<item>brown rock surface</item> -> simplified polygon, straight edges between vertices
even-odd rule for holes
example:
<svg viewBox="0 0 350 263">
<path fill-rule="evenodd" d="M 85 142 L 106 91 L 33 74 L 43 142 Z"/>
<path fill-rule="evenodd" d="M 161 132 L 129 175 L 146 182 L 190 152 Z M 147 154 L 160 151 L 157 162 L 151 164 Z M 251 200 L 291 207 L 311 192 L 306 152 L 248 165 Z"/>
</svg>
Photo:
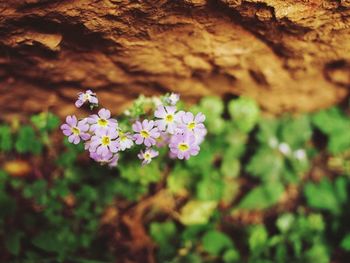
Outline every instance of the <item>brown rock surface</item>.
<svg viewBox="0 0 350 263">
<path fill-rule="evenodd" d="M 350 1 L 345 0 L 100 0 L 0 0 L 0 115 L 12 112 L 29 113 L 50 109 L 62 115 L 71 112 L 76 93 L 87 88 L 97 91 L 104 106 L 111 107 L 114 112 L 118 112 L 140 94 L 161 94 L 169 91 L 180 92 L 188 101 L 193 101 L 204 95 L 213 94 L 219 95 L 242 94 L 255 98 L 265 110 L 274 113 L 286 111 L 311 111 L 337 103 L 349 96 L 350 78 Z"/>
</svg>

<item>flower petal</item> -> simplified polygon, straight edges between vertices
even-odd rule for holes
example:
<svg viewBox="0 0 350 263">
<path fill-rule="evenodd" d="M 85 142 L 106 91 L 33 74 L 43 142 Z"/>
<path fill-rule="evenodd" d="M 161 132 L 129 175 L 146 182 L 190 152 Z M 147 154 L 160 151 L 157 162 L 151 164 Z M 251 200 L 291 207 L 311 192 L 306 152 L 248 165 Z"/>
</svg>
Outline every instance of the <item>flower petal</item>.
<svg viewBox="0 0 350 263">
<path fill-rule="evenodd" d="M 166 114 L 166 113 L 165 109 L 163 105 L 159 105 L 154 114 L 156 116 L 154 117 L 161 118 L 165 118 Z"/>
<path fill-rule="evenodd" d="M 100 109 L 102 110 L 99 110 L 98 114 L 100 118 L 107 119 L 109 119 L 111 115 L 110 111 L 104 108 Z"/>
</svg>

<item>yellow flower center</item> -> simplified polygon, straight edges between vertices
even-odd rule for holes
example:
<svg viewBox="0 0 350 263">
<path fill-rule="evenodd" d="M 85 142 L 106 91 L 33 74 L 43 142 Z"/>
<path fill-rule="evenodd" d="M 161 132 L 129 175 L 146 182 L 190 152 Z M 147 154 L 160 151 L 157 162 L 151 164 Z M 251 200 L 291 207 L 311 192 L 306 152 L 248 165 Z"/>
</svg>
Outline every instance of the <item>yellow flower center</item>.
<svg viewBox="0 0 350 263">
<path fill-rule="evenodd" d="M 172 117 L 174 116 L 170 114 L 168 115 L 167 115 L 165 119 L 167 123 L 168 122 L 173 122 L 174 117 Z"/>
<path fill-rule="evenodd" d="M 189 149 L 189 145 L 185 143 L 181 143 L 178 145 L 178 149 L 181 151 L 183 151 L 183 152 L 188 150 Z"/>
<path fill-rule="evenodd" d="M 151 159 L 151 157 L 150 152 L 149 154 L 148 152 L 144 154 L 144 159 L 148 159 L 147 160 Z"/>
<path fill-rule="evenodd" d="M 192 122 L 188 124 L 188 129 L 193 130 L 194 129 L 196 125 L 195 122 Z"/>
<path fill-rule="evenodd" d="M 125 135 L 121 135 L 120 137 L 120 141 L 125 141 L 127 138 L 127 136 Z"/>
<path fill-rule="evenodd" d="M 73 133 L 73 134 L 78 135 L 80 134 L 80 129 L 76 127 L 72 127 L 71 130 Z"/>
<path fill-rule="evenodd" d="M 150 134 L 147 132 L 149 131 L 143 130 L 142 129 L 140 133 L 142 137 L 146 138 L 150 137 Z"/>
<path fill-rule="evenodd" d="M 107 127 L 108 121 L 104 119 L 99 119 L 98 121 L 98 125 L 101 126 L 105 127 L 106 125 Z"/>
<path fill-rule="evenodd" d="M 83 100 L 89 100 L 90 99 L 90 95 L 88 94 L 84 94 L 83 98 L 85 99 Z"/>
<path fill-rule="evenodd" d="M 109 145 L 110 141 L 110 137 L 106 136 L 102 137 L 102 141 L 101 139 L 102 145 L 107 146 L 105 145 Z"/>
</svg>

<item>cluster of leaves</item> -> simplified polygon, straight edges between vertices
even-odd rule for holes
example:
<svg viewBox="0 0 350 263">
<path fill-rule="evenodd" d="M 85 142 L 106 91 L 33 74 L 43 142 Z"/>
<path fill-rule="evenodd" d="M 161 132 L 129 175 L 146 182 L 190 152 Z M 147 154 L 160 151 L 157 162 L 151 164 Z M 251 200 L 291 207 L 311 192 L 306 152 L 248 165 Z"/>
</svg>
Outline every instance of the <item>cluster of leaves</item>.
<svg viewBox="0 0 350 263">
<path fill-rule="evenodd" d="M 63 147 L 52 144 L 59 119 L 49 112 L 33 116 L 27 125 L 0 125 L 0 160 L 5 162 L 11 160 L 37 158 L 43 160 L 43 166 L 49 166 L 45 174 L 38 176 L 33 171 L 26 177 L 13 177 L 10 171 L 0 171 L 0 225 L 0 245 L 6 248 L 7 253 L 0 254 L 0 260 L 25 259 L 34 263 L 40 259 L 53 257 L 59 261 L 77 261 L 83 258 L 111 262 L 115 256 L 113 250 L 108 250 L 108 239 L 101 235 L 101 219 L 107 208 L 119 201 L 129 206 L 137 203 L 162 188 L 181 204 L 180 208 L 165 218 L 153 211 L 145 223 L 149 234 L 157 246 L 157 262 L 316 262 L 329 262 L 335 251 L 343 255 L 350 250 L 349 204 L 350 148 L 350 119 L 342 109 L 336 107 L 316 113 L 296 116 L 286 115 L 276 118 L 264 116 L 254 101 L 244 97 L 230 100 L 227 104 L 217 97 L 208 97 L 188 110 L 195 112 L 203 112 L 207 118 L 208 135 L 202 144 L 200 155 L 185 162 L 179 162 L 165 158 L 165 151 L 149 165 L 141 167 L 125 154 L 116 171 L 92 163 L 84 154 L 82 144 L 77 147 L 65 142 Z M 235 214 L 261 213 L 261 223 L 243 223 L 243 227 L 234 222 Z M 291 186 L 298 190 L 299 196 L 290 210 L 279 207 L 280 201 L 289 197 L 286 189 Z M 132 115 L 138 115 L 145 111 L 136 103 L 128 112 Z M 322 170 L 323 178 L 314 180 L 312 171 L 315 167 Z M 48 160 L 44 158 L 51 152 Z M 320 138 L 326 142 L 320 144 Z"/>
<path fill-rule="evenodd" d="M 49 133 L 56 129 L 60 121 L 59 118 L 51 113 L 44 112 L 31 118 L 31 125 L 24 125 L 17 127 L 15 120 L 13 124 L 16 135 L 17 136 L 13 136 L 10 126 L 5 124 L 0 126 L 0 151 L 5 153 L 10 152 L 14 149 L 17 153 L 24 154 L 31 154 L 38 155 L 42 153 L 44 146 L 50 144 L 49 137 Z"/>
<path fill-rule="evenodd" d="M 317 261 L 326 263 L 330 260 L 328 248 L 326 245 L 324 232 L 325 228 L 325 223 L 321 214 L 316 213 L 306 214 L 301 210 L 295 214 L 289 213 L 282 214 L 277 218 L 275 228 L 275 233 L 270 233 L 267 227 L 262 224 L 248 226 L 242 233 L 246 237 L 241 242 L 245 242 L 246 248 L 249 252 L 248 257 L 245 261 L 250 262 L 262 262 L 266 263 L 273 262 L 313 262 Z M 159 245 L 158 262 L 177 262 L 223 262 L 227 263 L 236 262 L 241 262 L 245 259 L 240 253 L 229 235 L 217 229 L 213 223 L 202 225 L 190 226 L 181 231 L 172 220 L 161 223 L 157 222 L 150 224 L 150 233 L 152 237 Z"/>
</svg>

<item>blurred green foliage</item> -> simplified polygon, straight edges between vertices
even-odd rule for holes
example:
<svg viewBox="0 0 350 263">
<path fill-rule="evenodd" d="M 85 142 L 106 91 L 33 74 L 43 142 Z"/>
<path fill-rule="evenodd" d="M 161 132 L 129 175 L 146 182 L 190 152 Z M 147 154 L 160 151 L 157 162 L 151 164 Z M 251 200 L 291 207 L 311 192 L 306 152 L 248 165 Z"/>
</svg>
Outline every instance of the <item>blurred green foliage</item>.
<svg viewBox="0 0 350 263">
<path fill-rule="evenodd" d="M 243 97 L 231 100 L 227 103 L 216 97 L 206 97 L 198 104 L 191 107 L 191 111 L 205 113 L 208 135 L 202 145 L 200 154 L 185 162 L 169 160 L 164 152 L 148 166 L 142 167 L 126 154 L 120 162 L 119 168 L 113 170 L 89 161 L 84 154 L 83 145 L 71 145 L 65 140 L 62 145 L 53 145 L 60 119 L 51 113 L 40 113 L 15 129 L 7 124 L 0 124 L 0 161 L 5 164 L 0 168 L 0 245 L 5 249 L 0 254 L 0 261 L 31 262 L 54 258 L 55 262 L 111 262 L 120 258 L 116 249 L 109 246 L 113 239 L 113 231 L 103 232 L 107 208 L 114 207 L 126 213 L 130 207 L 136 206 L 164 189 L 176 203 L 176 207 L 165 215 L 155 208 L 148 211 L 143 224 L 157 248 L 157 262 L 248 262 L 257 263 L 287 262 L 324 263 L 341 254 L 341 262 L 349 262 L 350 242 L 350 204 L 349 200 L 350 152 L 350 118 L 342 108 L 335 107 L 315 113 L 295 116 L 285 115 L 275 118 L 265 116 L 253 100 Z M 34 169 L 26 176 L 14 176 L 5 163 L 23 159 L 32 164 Z M 131 116 L 137 116 L 145 112 L 143 105 L 151 102 L 142 96 L 127 113 Z M 127 232 L 119 221 L 118 217 L 110 219 L 109 224 L 118 226 L 114 231 Z M 293 198 L 288 189 L 297 189 L 297 198 Z M 240 218 L 259 217 L 252 221 Z M 120 119 L 121 125 L 127 125 L 126 120 Z"/>
</svg>

